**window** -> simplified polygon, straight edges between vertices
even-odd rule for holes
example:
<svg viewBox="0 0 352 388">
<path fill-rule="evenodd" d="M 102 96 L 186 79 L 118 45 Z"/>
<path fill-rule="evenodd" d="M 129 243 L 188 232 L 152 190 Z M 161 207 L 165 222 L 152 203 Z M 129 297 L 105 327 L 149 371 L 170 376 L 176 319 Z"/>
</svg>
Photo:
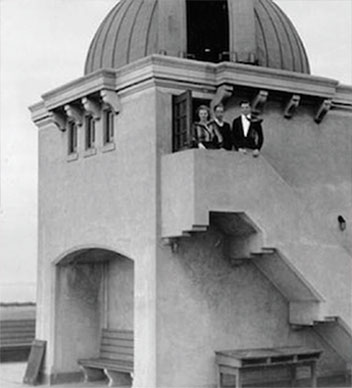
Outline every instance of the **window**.
<svg viewBox="0 0 352 388">
<path fill-rule="evenodd" d="M 113 143 L 114 135 L 114 115 L 111 109 L 106 109 L 104 110 L 103 111 L 103 143 L 104 145 L 108 144 Z"/>
<path fill-rule="evenodd" d="M 225 60 L 229 60 L 229 16 L 227 0 L 187 0 L 187 49 L 188 57 L 203 61 L 216 62 L 220 62 Z"/>
<path fill-rule="evenodd" d="M 86 116 L 85 121 L 85 146 L 86 150 L 88 150 L 94 148 L 95 140 L 95 122 L 92 116 Z"/>
<path fill-rule="evenodd" d="M 68 124 L 68 154 L 73 154 L 77 153 L 77 126 L 75 122 L 71 121 Z"/>
</svg>

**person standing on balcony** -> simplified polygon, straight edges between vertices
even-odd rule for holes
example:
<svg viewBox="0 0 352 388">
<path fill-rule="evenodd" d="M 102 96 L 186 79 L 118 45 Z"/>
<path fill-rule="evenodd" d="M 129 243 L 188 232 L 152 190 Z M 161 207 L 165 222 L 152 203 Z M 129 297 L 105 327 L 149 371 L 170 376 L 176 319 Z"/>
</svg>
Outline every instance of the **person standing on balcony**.
<svg viewBox="0 0 352 388">
<path fill-rule="evenodd" d="M 240 105 L 241 111 L 241 115 L 234 119 L 232 127 L 232 133 L 233 143 L 235 150 L 240 152 L 247 153 L 249 150 L 255 158 L 259 155 L 259 153 L 264 141 L 262 126 L 261 124 L 262 120 L 256 117 L 252 114 L 251 107 L 249 101 L 241 101 Z"/>
<path fill-rule="evenodd" d="M 232 150 L 233 146 L 230 124 L 224 121 L 224 105 L 220 103 L 214 107 L 214 115 L 213 119 L 210 123 L 210 126 L 222 136 L 222 142 L 220 145 L 220 147 L 226 150 Z"/>
<path fill-rule="evenodd" d="M 197 110 L 197 116 L 199 117 L 199 121 L 195 122 L 193 125 L 193 143 L 196 148 L 207 149 L 218 149 L 222 143 L 223 139 L 219 131 L 214 126 L 210 125 L 209 119 L 210 117 L 210 111 L 208 107 L 202 104 Z"/>
</svg>

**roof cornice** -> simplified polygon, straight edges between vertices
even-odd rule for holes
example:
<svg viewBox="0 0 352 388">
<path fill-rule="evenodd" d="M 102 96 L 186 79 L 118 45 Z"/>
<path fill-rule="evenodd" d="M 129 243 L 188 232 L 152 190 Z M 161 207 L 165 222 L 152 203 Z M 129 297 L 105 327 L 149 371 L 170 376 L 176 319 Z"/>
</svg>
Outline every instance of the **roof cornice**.
<svg viewBox="0 0 352 388">
<path fill-rule="evenodd" d="M 258 90 L 266 90 L 272 95 L 278 93 L 293 94 L 316 100 L 331 100 L 333 104 L 339 105 L 352 106 L 352 86 L 340 85 L 337 80 L 282 70 L 272 69 L 257 66 L 237 64 L 230 62 L 224 62 L 220 64 L 214 64 L 160 55 L 152 55 L 116 70 L 111 69 L 101 70 L 75 80 L 59 87 L 42 95 L 42 103 L 33 105 L 30 109 L 34 120 L 37 115 L 42 116 L 45 110 L 50 111 L 104 90 L 110 90 L 120 94 L 131 92 L 137 87 L 150 87 L 151 84 L 172 89 L 184 89 L 201 90 L 205 93 L 214 93 L 218 87 L 222 85 L 241 86 Z"/>
</svg>

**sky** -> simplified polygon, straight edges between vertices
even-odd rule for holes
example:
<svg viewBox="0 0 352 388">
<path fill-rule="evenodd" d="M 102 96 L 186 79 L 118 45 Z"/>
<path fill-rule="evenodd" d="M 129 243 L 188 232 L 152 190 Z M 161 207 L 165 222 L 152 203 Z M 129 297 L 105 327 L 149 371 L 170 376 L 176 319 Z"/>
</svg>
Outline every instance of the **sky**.
<svg viewBox="0 0 352 388">
<path fill-rule="evenodd" d="M 42 94 L 56 87 L 82 76 L 86 54 L 90 43 L 100 23 L 109 10 L 116 4 L 117 0 L 0 0 L 0 143 L 1 147 L 0 161 L 0 302 L 12 298 L 34 298 L 34 283 L 36 278 L 37 232 L 37 129 L 31 121 L 28 107 L 39 100 Z M 352 0 L 275 0 L 295 25 L 303 41 L 310 60 L 312 74 L 336 79 L 345 84 L 352 85 Z M 23 286 L 20 290 L 18 286 L 20 282 Z"/>
</svg>

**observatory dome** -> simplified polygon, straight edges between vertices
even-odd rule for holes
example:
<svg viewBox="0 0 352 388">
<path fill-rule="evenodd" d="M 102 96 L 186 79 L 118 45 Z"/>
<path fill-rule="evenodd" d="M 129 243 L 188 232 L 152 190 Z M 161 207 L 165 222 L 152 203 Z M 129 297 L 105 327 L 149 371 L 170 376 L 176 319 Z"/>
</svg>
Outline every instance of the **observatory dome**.
<svg viewBox="0 0 352 388">
<path fill-rule="evenodd" d="M 282 10 L 271 0 L 120 0 L 101 23 L 90 45 L 85 64 L 85 75 L 103 68 L 119 68 L 136 60 L 154 54 L 164 54 L 211 62 L 220 62 L 226 60 L 254 65 L 303 73 L 310 73 L 308 58 L 302 42 L 293 24 Z M 169 50 L 168 47 L 177 47 L 179 50 Z"/>
</svg>

